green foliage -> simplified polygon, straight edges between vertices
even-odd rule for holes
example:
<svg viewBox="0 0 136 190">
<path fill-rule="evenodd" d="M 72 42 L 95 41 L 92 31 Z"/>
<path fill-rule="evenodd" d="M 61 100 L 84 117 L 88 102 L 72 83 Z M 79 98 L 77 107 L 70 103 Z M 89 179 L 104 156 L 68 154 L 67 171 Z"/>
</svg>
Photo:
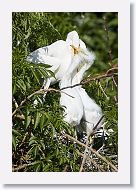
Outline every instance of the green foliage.
<svg viewBox="0 0 136 190">
<path fill-rule="evenodd" d="M 87 47 L 95 52 L 96 56 L 96 62 L 87 73 L 87 76 L 92 76 L 95 74 L 101 74 L 111 68 L 109 61 L 111 65 L 117 64 L 118 40 L 117 33 L 118 27 L 117 13 L 27 13 L 23 12 L 21 13 L 13 13 L 12 20 L 13 39 L 12 54 L 12 87 L 14 100 L 13 103 L 13 112 L 16 108 L 16 103 L 19 105 L 23 101 L 31 94 L 40 89 L 42 85 L 41 78 L 44 79 L 54 75 L 49 69 L 49 67 L 42 64 L 32 64 L 26 62 L 26 58 L 29 53 L 40 47 L 48 45 L 60 39 L 65 40 L 68 32 L 75 30 L 79 33 L 81 39 L 85 42 Z M 83 148 L 77 144 L 70 142 L 64 135 L 64 131 L 74 137 L 75 135 L 75 129 L 67 124 L 63 120 L 63 109 L 60 107 L 59 102 L 60 92 L 47 92 L 45 103 L 41 102 L 36 106 L 33 105 L 34 100 L 42 98 L 38 93 L 33 96 L 23 104 L 13 117 L 12 141 L 13 155 L 13 168 L 20 168 L 15 171 L 35 171 L 50 172 L 71 171 L 78 172 L 81 164 L 81 159 L 78 152 L 83 152 Z M 83 86 L 90 96 L 101 106 L 105 116 L 106 125 L 104 130 L 113 129 L 114 133 L 110 133 L 105 143 L 104 149 L 102 153 L 105 156 L 115 164 L 117 165 L 117 151 L 118 131 L 117 124 L 118 120 L 117 89 L 112 77 L 108 77 L 97 82 L 91 82 Z M 59 89 L 57 84 L 52 87 Z M 110 58 L 110 46 L 111 50 L 112 60 Z M 90 171 L 97 171 L 93 167 Z M 105 25 L 109 27 L 105 31 Z M 117 84 L 117 77 L 115 77 L 116 82 Z M 102 18 L 105 17 L 106 21 Z M 101 84 L 102 90 L 100 87 Z"/>
</svg>

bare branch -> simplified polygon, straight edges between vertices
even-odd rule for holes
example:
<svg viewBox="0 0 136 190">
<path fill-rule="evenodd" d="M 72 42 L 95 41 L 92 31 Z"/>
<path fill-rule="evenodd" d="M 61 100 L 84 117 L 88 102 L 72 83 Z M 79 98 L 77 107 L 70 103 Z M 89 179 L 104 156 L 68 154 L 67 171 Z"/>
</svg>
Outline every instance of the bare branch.
<svg viewBox="0 0 136 190">
<path fill-rule="evenodd" d="M 67 172 L 68 165 L 67 164 L 64 168 L 63 172 Z"/>
<path fill-rule="evenodd" d="M 104 22 L 104 29 L 106 33 L 107 43 L 108 48 L 109 62 L 110 60 L 109 64 L 111 67 L 112 63 L 112 51 L 110 45 L 109 31 L 108 25 L 107 22 L 105 15 L 103 18 Z"/>
<path fill-rule="evenodd" d="M 21 120 L 25 120 L 25 116 L 23 115 L 16 114 L 15 117 L 20 119 Z"/>
<path fill-rule="evenodd" d="M 117 172 L 118 170 L 116 167 L 103 156 L 102 156 L 96 151 L 92 148 L 87 146 L 83 143 L 82 143 L 73 137 L 65 133 L 64 136 L 65 136 L 69 139 L 70 139 L 75 142 L 81 146 L 85 147 L 86 148 L 87 148 L 93 152 L 91 153 L 93 153 L 98 157 L 105 162 L 113 169 L 115 169 L 113 170 Z"/>
<path fill-rule="evenodd" d="M 90 161 L 98 170 L 99 171 L 103 171 L 103 172 L 105 171 L 101 168 L 102 167 L 98 165 L 95 161 L 96 160 L 94 160 L 87 155 L 86 154 L 86 159 Z M 77 153 L 81 156 L 84 157 L 84 154 L 80 152 Z"/>
<path fill-rule="evenodd" d="M 15 105 L 16 109 L 18 109 L 18 107 L 19 107 L 17 102 L 15 98 L 13 96 L 12 99 Z M 19 117 L 20 116 L 20 119 L 25 119 L 25 118 L 23 114 L 19 108 L 19 111 L 21 115 L 18 116 Z"/>
<path fill-rule="evenodd" d="M 14 103 L 16 108 L 18 108 L 18 104 L 14 97 L 12 97 L 12 99 Z"/>
<path fill-rule="evenodd" d="M 32 162 L 34 163 L 24 164 L 19 166 L 15 168 L 13 166 L 12 171 L 14 172 L 18 171 L 27 167 L 32 166 L 38 163 L 39 162 Z"/>
<path fill-rule="evenodd" d="M 79 172 L 82 172 L 84 164 L 85 164 L 86 159 L 87 155 L 86 154 L 87 149 L 86 147 L 83 155 L 83 158 L 81 166 Z M 87 138 L 86 145 L 87 147 L 89 143 L 88 139 Z"/>
<path fill-rule="evenodd" d="M 99 80 L 99 83 L 98 83 L 101 90 L 106 98 L 106 99 L 110 99 L 109 98 L 103 88 Z"/>
<path fill-rule="evenodd" d="M 98 122 L 96 124 L 93 129 L 93 131 L 95 131 L 102 120 L 103 120 L 104 116 L 105 115 L 102 115 Z"/>
<path fill-rule="evenodd" d="M 119 74 L 115 73 L 106 73 L 108 72 L 105 73 L 94 77 L 90 77 L 85 79 L 81 81 L 82 82 L 71 86 L 70 86 L 59 89 L 62 90 L 69 88 L 73 88 L 77 86 L 86 84 L 90 82 L 102 80 L 100 79 L 104 79 L 108 77 L 116 76 Z"/>
</svg>

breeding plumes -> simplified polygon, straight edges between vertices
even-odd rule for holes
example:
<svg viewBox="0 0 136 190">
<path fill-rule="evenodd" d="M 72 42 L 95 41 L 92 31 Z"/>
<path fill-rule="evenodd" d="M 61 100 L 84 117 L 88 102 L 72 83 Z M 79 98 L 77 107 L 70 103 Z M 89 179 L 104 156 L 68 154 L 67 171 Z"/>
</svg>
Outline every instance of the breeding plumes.
<svg viewBox="0 0 136 190">
<path fill-rule="evenodd" d="M 95 131 L 101 127 L 103 120 L 101 122 L 100 119 L 101 119 L 103 114 L 102 115 L 102 111 L 100 107 L 101 106 L 98 106 L 94 100 L 89 97 L 85 90 L 85 89 L 82 88 L 81 85 L 75 87 L 78 93 L 79 94 L 82 101 L 83 107 L 83 116 L 82 121 L 80 126 L 78 126 L 77 130 L 82 131 L 85 129 L 87 133 L 88 138 L 92 132 Z M 79 55 L 77 58 L 80 64 L 80 62 L 83 63 L 78 65 L 82 65 L 82 66 L 74 76 L 72 80 L 72 85 L 74 85 L 80 83 L 83 78 L 85 71 L 89 69 L 93 63 L 95 59 L 95 55 L 91 52 L 87 51 L 86 50 L 85 55 L 83 51 L 83 53 L 79 53 Z M 100 120 L 100 124 L 99 122 Z"/>
<path fill-rule="evenodd" d="M 71 64 L 68 69 L 66 74 L 65 75 L 61 80 L 59 84 L 60 89 L 63 89 L 61 95 L 60 100 L 60 104 L 64 109 L 64 121 L 65 121 L 71 125 L 73 126 L 77 126 L 79 125 L 81 120 L 83 116 L 83 106 L 81 98 L 76 88 L 70 88 L 71 85 L 72 87 L 72 82 L 73 74 L 75 73 L 82 62 L 79 62 L 78 55 L 77 53 L 72 60 Z"/>
<path fill-rule="evenodd" d="M 72 58 L 71 64 L 70 65 L 64 77 L 61 79 L 60 84 L 60 89 L 65 89 L 62 91 L 66 93 L 61 93 L 60 101 L 60 105 L 64 107 L 64 119 L 66 122 L 75 126 L 77 126 L 80 124 L 82 117 L 83 119 L 83 114 L 84 106 L 79 93 L 78 90 L 79 87 L 69 88 L 71 86 L 73 85 L 72 81 L 75 76 L 77 77 L 77 81 L 81 81 L 82 76 L 81 75 L 82 72 L 84 75 L 84 69 L 81 68 L 89 69 L 87 68 L 90 67 L 91 64 L 89 63 L 93 63 L 95 57 L 94 54 L 89 52 L 86 47 L 83 41 L 79 40 L 79 46 L 77 51 Z M 78 76 L 77 72 L 79 72 L 80 73 Z M 66 95 L 69 94 L 70 96 Z M 68 88 L 66 88 L 64 87 L 68 87 Z"/>
<path fill-rule="evenodd" d="M 61 80 L 61 79 L 65 74 L 67 70 L 71 63 L 72 57 L 76 54 L 76 50 L 79 48 L 79 44 L 80 40 L 77 32 L 75 31 L 71 31 L 73 32 L 68 33 L 66 41 L 60 40 L 59 40 L 48 46 L 40 48 L 31 53 L 27 56 L 27 61 L 30 62 L 37 64 L 40 63 L 46 64 L 52 66 L 48 69 L 55 73 L 55 78 L 53 77 L 49 77 L 46 81 L 45 80 L 43 85 L 44 89 L 46 89 L 51 85 L 49 84 L 53 84 Z"/>
<path fill-rule="evenodd" d="M 92 133 L 94 129 L 96 130 L 102 125 L 102 121 L 98 124 L 97 124 L 102 116 L 102 111 L 100 107 L 95 103 L 95 101 L 90 98 L 86 92 L 81 86 L 77 86 L 73 88 L 65 88 L 74 85 L 81 82 L 83 78 L 85 72 L 90 68 L 93 63 L 95 59 L 95 55 L 87 49 L 85 44 L 79 37 L 77 31 L 73 31 L 68 33 L 66 40 L 67 41 L 59 40 L 48 46 L 40 48 L 31 53 L 27 58 L 27 61 L 32 62 L 37 64 L 40 63 L 46 64 L 52 66 L 48 69 L 55 73 L 55 78 L 51 77 L 47 78 L 43 85 L 44 89 L 47 89 L 50 85 L 55 83 L 59 81 L 59 85 L 60 89 L 64 88 L 61 94 L 60 100 L 60 104 L 64 109 L 64 120 L 71 125 L 76 126 L 78 129 L 86 127 L 85 128 L 88 137 Z"/>
</svg>

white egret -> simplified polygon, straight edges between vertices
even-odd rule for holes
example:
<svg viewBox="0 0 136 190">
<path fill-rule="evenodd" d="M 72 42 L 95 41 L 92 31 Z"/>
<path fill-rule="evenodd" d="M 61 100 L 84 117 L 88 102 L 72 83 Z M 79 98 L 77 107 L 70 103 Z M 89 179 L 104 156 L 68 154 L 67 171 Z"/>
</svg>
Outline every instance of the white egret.
<svg viewBox="0 0 136 190">
<path fill-rule="evenodd" d="M 100 128 L 102 124 L 102 120 L 100 123 L 98 123 L 102 116 L 103 115 L 100 106 L 97 105 L 94 100 L 91 99 L 86 92 L 81 86 L 77 86 L 76 88 L 79 95 L 80 95 L 83 105 L 83 121 L 79 129 L 80 131 L 82 128 L 82 126 L 85 126 L 88 138 L 93 131 L 95 126 L 97 125 L 96 130 Z M 80 61 L 83 60 L 83 66 L 78 71 L 75 75 L 72 80 L 72 85 L 74 85 L 78 83 L 80 83 L 83 78 L 85 72 L 93 63 L 95 59 L 95 55 L 93 53 L 89 52 L 88 51 L 88 55 L 86 52 L 85 56 L 83 55 L 81 55 Z"/>
<path fill-rule="evenodd" d="M 66 41 L 60 40 L 59 40 L 48 46 L 40 48 L 31 53 L 30 54 L 27 58 L 27 61 L 30 62 L 37 63 L 35 64 L 41 63 L 46 64 L 51 66 L 52 67 L 48 69 L 55 73 L 55 78 L 53 77 L 48 78 L 46 82 L 45 80 L 43 85 L 45 90 L 46 89 L 51 85 L 49 84 L 53 84 L 61 80 L 68 68 L 71 63 L 72 55 L 73 57 L 76 53 L 77 48 L 78 50 L 79 44 L 79 37 L 77 32 L 75 31 L 71 31 L 73 32 L 68 33 Z"/>
<path fill-rule="evenodd" d="M 60 81 L 60 88 L 70 86 L 81 81 L 83 77 L 84 73 L 92 64 L 95 58 L 94 54 L 90 53 L 87 49 L 83 41 L 79 39 L 78 33 L 75 31 L 71 31 L 67 36 L 66 41 L 60 40 L 48 46 L 40 48 L 31 53 L 27 58 L 27 62 L 28 61 L 35 63 L 42 63 L 47 64 L 52 66 L 49 69 L 55 73 L 55 78 L 51 77 L 44 81 L 44 89 L 49 88 L 50 84 L 54 84 L 55 82 Z M 64 107 L 65 111 L 65 120 L 70 124 L 75 125 L 79 125 L 80 121 L 82 117 L 87 121 L 85 124 L 87 129 L 87 133 L 90 134 L 94 126 L 102 114 L 100 107 L 88 96 L 84 89 L 78 86 L 74 88 L 68 88 L 63 91 L 70 95 L 70 96 L 63 93 L 61 94 L 60 103 Z M 75 97 L 73 98 L 69 96 Z"/>
<path fill-rule="evenodd" d="M 76 46 L 72 47 L 73 40 L 73 36 L 69 32 L 68 37 L 66 40 L 73 49 L 73 54 L 72 58 L 71 63 L 64 76 L 61 80 L 60 83 L 60 88 L 64 88 L 66 89 L 62 90 L 66 93 L 61 93 L 60 101 L 60 105 L 63 106 L 65 111 L 65 115 L 64 119 L 66 122 L 75 126 L 78 126 L 83 116 L 83 104 L 81 100 L 81 98 L 77 90 L 78 87 L 70 88 L 65 88 L 66 87 L 72 86 L 72 82 L 73 78 L 77 73 L 77 71 L 81 69 L 83 66 L 84 65 L 88 67 L 87 62 L 88 64 L 88 60 L 90 64 L 94 58 L 94 55 L 88 51 L 83 41 L 79 39 L 79 41 L 75 41 Z M 69 98 L 67 94 L 70 94 Z M 74 98 L 70 97 L 71 96 L 75 97 Z"/>
<path fill-rule="evenodd" d="M 68 123 L 77 126 L 79 125 L 81 120 L 83 116 L 84 107 L 81 96 L 79 93 L 78 88 L 80 88 L 81 87 L 77 86 L 73 88 L 69 88 L 71 86 L 76 83 L 81 81 L 82 78 L 85 71 L 90 67 L 93 62 L 95 58 L 94 54 L 89 52 L 86 48 L 86 47 L 83 41 L 80 40 L 79 43 L 80 43 L 78 48 L 76 54 L 73 56 L 72 61 L 65 75 L 61 80 L 60 83 L 60 88 L 65 88 L 62 90 L 66 93 L 65 94 L 63 93 L 61 94 L 60 101 L 61 106 L 63 106 L 65 111 L 65 115 L 64 120 Z M 70 94 L 69 98 L 67 94 Z M 75 97 L 74 98 L 70 97 L 71 96 Z M 64 87 L 69 87 L 67 88 Z"/>
<path fill-rule="evenodd" d="M 73 74 L 77 69 L 79 65 L 78 55 L 75 55 L 73 62 L 71 64 L 68 69 L 66 74 L 65 75 L 61 80 L 59 84 L 60 88 L 60 89 L 64 88 L 63 91 L 65 93 L 61 93 L 60 101 L 60 105 L 64 108 L 64 121 L 65 121 L 71 125 L 73 126 L 77 126 L 79 125 L 81 120 L 83 116 L 83 106 L 80 95 L 79 94 L 76 89 L 77 88 L 66 88 L 64 87 L 68 87 L 72 85 L 72 78 Z"/>
</svg>

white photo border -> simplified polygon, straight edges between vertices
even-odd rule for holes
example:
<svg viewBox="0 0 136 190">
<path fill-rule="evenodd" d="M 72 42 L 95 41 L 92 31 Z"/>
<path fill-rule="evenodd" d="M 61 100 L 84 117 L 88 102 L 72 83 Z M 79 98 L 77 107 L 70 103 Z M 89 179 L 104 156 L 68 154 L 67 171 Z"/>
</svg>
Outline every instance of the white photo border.
<svg viewBox="0 0 136 190">
<path fill-rule="evenodd" d="M 124 1 L 118 0 L 71 0 L 66 1 L 62 0 L 45 0 L 47 1 L 40 0 L 36 1 L 30 0 L 16 1 L 18 0 L 4 0 L 6 1 L 1 1 L 0 6 L 1 7 L 0 18 L 3 19 L 1 23 L 0 36 L 1 55 L 0 74 L 1 91 L 0 106 L 1 115 L 0 140 L 0 147 L 1 151 L 0 158 L 0 171 L 1 175 L 0 179 L 3 184 L 130 184 L 130 6 L 129 1 L 125 0 Z M 12 172 L 12 103 L 12 12 L 118 12 L 118 39 L 119 73 L 119 82 L 118 97 L 119 101 L 118 116 L 118 132 L 119 136 L 118 145 L 118 166 L 119 164 L 118 172 L 46 172 Z"/>
</svg>

